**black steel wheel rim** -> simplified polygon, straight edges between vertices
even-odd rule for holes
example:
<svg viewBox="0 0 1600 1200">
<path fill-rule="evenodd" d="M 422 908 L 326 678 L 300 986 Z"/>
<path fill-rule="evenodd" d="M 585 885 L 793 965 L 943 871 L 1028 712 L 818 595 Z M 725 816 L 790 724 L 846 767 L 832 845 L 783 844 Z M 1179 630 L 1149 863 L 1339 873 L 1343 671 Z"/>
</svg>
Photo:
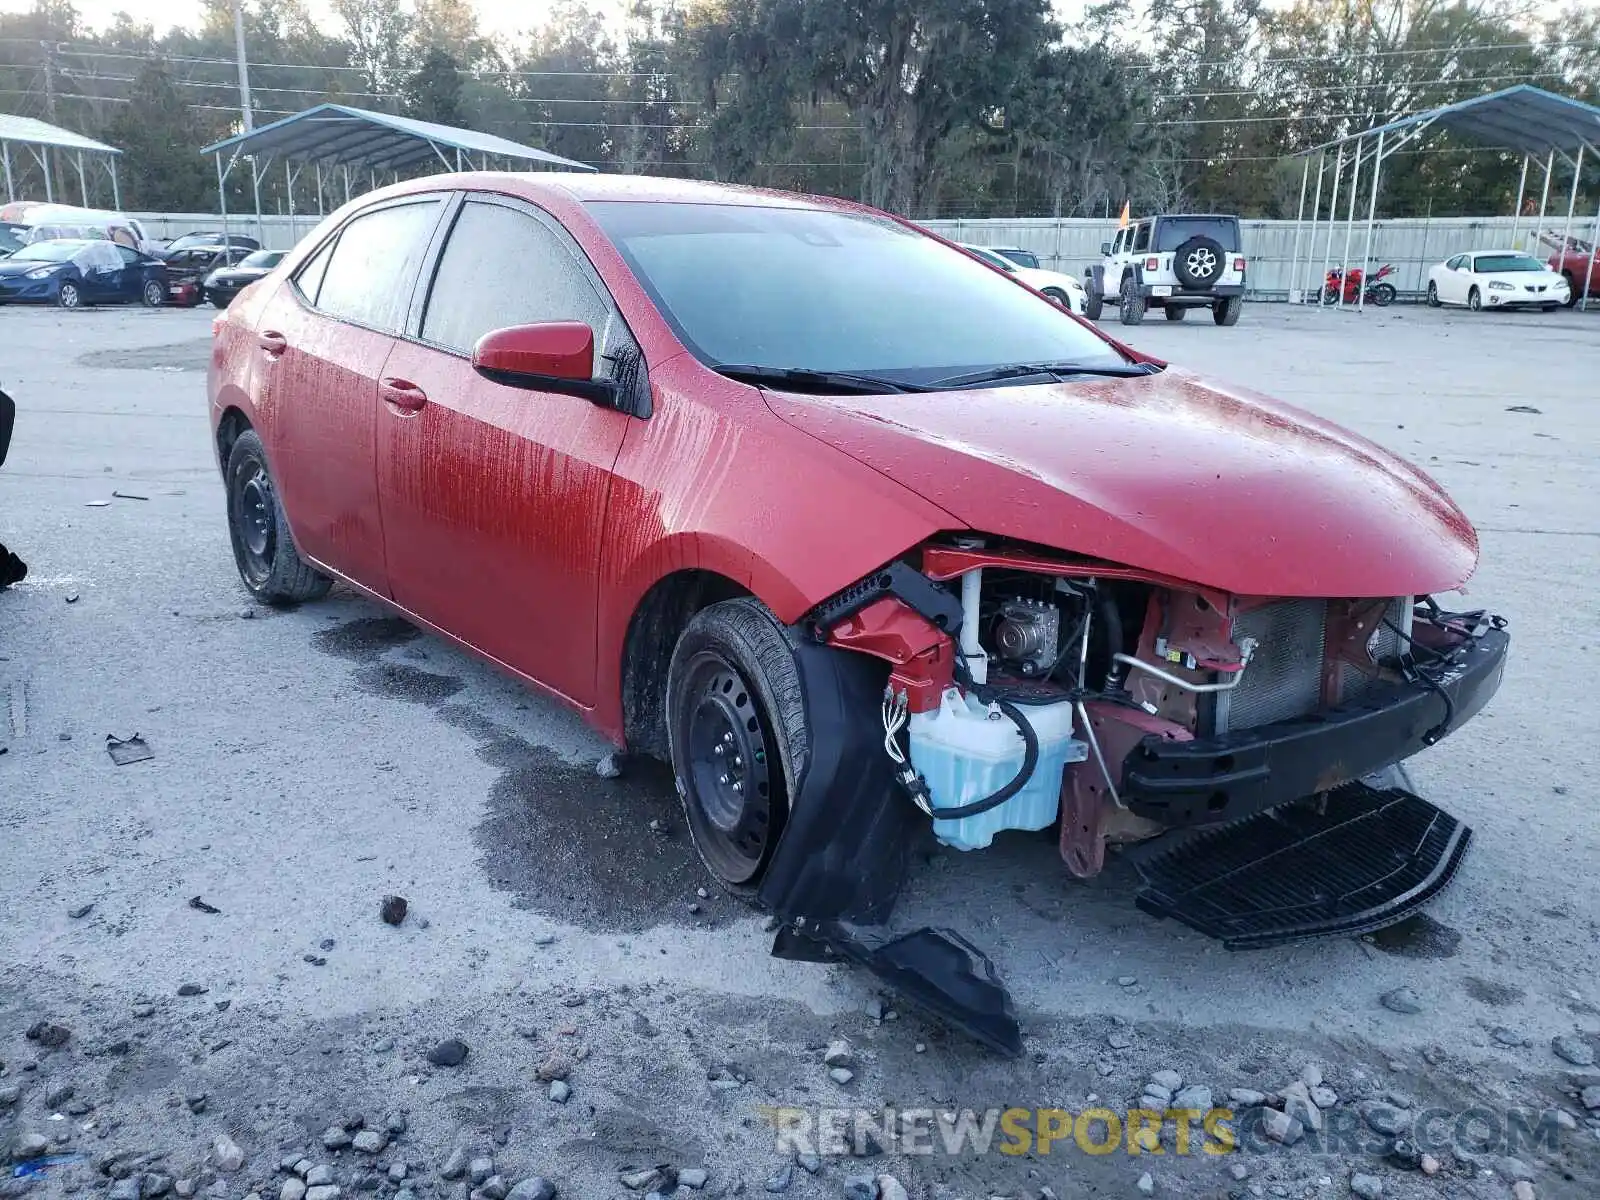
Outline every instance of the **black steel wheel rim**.
<svg viewBox="0 0 1600 1200">
<path fill-rule="evenodd" d="M 271 479 L 262 463 L 250 461 L 237 477 L 233 514 L 233 529 L 247 581 L 258 587 L 270 575 L 275 551 L 276 529 L 276 509 Z"/>
<path fill-rule="evenodd" d="M 683 695 L 684 744 L 688 761 L 685 802 L 698 844 L 712 869 L 728 884 L 739 885 L 752 882 L 762 868 L 776 834 L 781 812 L 773 794 L 773 749 L 769 729 L 754 692 L 740 672 L 720 654 L 708 650 L 692 662 Z"/>
</svg>

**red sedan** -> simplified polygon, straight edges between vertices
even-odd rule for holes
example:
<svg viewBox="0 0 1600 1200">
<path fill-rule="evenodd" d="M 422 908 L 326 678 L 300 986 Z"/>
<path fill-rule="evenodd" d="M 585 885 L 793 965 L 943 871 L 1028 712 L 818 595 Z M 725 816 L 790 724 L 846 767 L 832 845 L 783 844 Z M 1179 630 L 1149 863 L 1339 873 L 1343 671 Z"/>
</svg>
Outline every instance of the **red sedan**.
<svg viewBox="0 0 1600 1200">
<path fill-rule="evenodd" d="M 216 321 L 209 394 L 234 552 L 245 585 L 266 604 L 313 601 L 338 579 L 576 708 L 621 748 L 671 760 L 696 845 L 717 879 L 783 918 L 777 954 L 858 959 L 997 1047 L 1017 1048 L 1015 1025 L 991 966 L 968 943 L 927 929 L 888 942 L 861 930 L 888 917 L 919 835 L 972 851 L 1019 830 L 1053 830 L 1067 871 L 1092 876 L 1111 847 L 1138 843 L 1139 903 L 1243 947 L 1378 926 L 1403 916 L 1443 888 L 1466 851 L 1469 829 L 1409 791 L 1395 765 L 1472 717 L 1498 688 L 1508 645 L 1500 619 L 1445 610 L 1428 597 L 1460 586 L 1477 563 L 1475 531 L 1432 479 L 1373 444 L 1282 403 L 1215 384 L 1125 348 L 1000 271 L 903 221 L 843 202 L 672 180 L 549 174 L 438 176 L 370 194 L 338 212 Z"/>
</svg>

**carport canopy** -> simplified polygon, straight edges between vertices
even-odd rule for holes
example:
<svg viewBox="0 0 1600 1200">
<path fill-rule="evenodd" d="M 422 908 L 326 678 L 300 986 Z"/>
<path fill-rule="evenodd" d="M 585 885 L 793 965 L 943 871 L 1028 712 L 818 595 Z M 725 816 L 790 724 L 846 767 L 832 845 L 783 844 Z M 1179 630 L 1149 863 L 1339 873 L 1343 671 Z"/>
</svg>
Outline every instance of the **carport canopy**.
<svg viewBox="0 0 1600 1200">
<path fill-rule="evenodd" d="M 594 171 L 592 166 L 494 135 L 330 102 L 208 146 L 201 153 L 215 157 L 224 228 L 227 224 L 226 182 L 241 158 L 250 160 L 258 221 L 260 217 L 260 177 L 277 159 L 283 161 L 291 218 L 293 214 L 293 186 L 301 168 L 315 166 L 320 208 L 325 169 L 342 172 L 346 201 L 352 197 L 352 180 L 364 173 L 374 186 L 381 175 L 398 176 L 399 172 L 435 163 L 445 171 L 477 169 L 550 169 Z"/>
<path fill-rule="evenodd" d="M 1330 153 L 1334 155 L 1331 201 L 1327 210 L 1327 239 L 1322 266 L 1324 277 L 1333 262 L 1333 226 L 1337 221 L 1345 164 L 1351 164 L 1342 271 L 1349 274 L 1352 233 L 1357 219 L 1357 192 L 1364 164 L 1373 168 L 1367 207 L 1366 249 L 1360 263 L 1363 279 L 1369 266 L 1376 205 L 1383 160 L 1427 132 L 1445 130 L 1485 147 L 1521 154 L 1523 161 L 1514 217 L 1513 241 L 1520 227 L 1530 168 L 1536 164 L 1543 172 L 1537 237 L 1564 250 L 1585 245 L 1571 236 L 1577 196 L 1586 157 L 1600 158 L 1600 108 L 1526 83 L 1492 93 L 1417 113 L 1301 151 L 1296 157 L 1305 158 L 1291 274 L 1290 301 L 1294 302 L 1316 293 L 1302 285 L 1300 251 L 1311 166 L 1315 158 L 1318 173 L 1312 202 L 1310 252 L 1303 266 L 1311 269 L 1322 212 L 1321 196 Z M 1559 240 L 1543 229 L 1558 164 L 1571 168 L 1572 178 L 1564 229 Z M 1600 215 L 1597 211 L 1589 251 L 1600 241 Z M 1365 287 L 1358 290 L 1355 307 L 1364 307 Z M 1338 306 L 1345 305 L 1341 287 Z"/>
<path fill-rule="evenodd" d="M 114 207 L 120 209 L 120 190 L 117 179 L 116 162 L 121 150 L 66 129 L 30 117 L 0 113 L 0 159 L 3 163 L 7 203 L 17 200 L 18 173 L 12 157 L 13 146 L 23 147 L 37 164 L 44 180 L 46 202 L 56 202 L 50 151 L 58 150 L 68 153 L 76 164 L 83 206 L 90 207 L 88 176 L 85 170 L 85 155 L 91 156 L 108 172 L 111 181 Z"/>
</svg>

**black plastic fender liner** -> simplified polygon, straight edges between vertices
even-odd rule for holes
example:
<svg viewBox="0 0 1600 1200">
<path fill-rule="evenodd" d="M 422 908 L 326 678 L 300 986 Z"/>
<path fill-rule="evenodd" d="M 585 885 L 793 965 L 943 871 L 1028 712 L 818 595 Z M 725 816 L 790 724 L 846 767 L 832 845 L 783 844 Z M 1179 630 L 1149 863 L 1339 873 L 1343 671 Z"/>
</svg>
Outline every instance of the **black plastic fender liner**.
<svg viewBox="0 0 1600 1200">
<path fill-rule="evenodd" d="M 780 929 L 771 952 L 776 957 L 797 961 L 825 962 L 848 960 L 868 969 L 905 1000 L 962 1031 L 990 1049 L 1015 1058 L 1024 1049 L 1011 998 L 990 958 L 955 931 L 925 927 L 893 937 L 863 933 L 843 924 L 831 923 L 804 930 Z"/>
<path fill-rule="evenodd" d="M 810 735 L 809 757 L 797 782 L 784 831 L 756 895 L 759 903 L 787 922 L 802 917 L 809 922 L 846 921 L 878 925 L 888 918 L 903 886 L 912 850 L 924 830 L 925 819 L 895 785 L 879 719 L 888 666 L 872 657 L 795 638 L 793 643 Z"/>
</svg>

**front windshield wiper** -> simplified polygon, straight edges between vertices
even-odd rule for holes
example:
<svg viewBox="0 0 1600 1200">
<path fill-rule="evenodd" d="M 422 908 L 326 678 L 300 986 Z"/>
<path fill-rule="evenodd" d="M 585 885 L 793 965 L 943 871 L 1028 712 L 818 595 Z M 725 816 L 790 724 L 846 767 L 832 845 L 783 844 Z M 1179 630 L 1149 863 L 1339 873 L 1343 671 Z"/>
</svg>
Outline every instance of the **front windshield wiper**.
<svg viewBox="0 0 1600 1200">
<path fill-rule="evenodd" d="M 715 364 L 711 369 L 729 378 L 758 385 L 766 383 L 787 385 L 803 390 L 830 390 L 866 394 L 923 392 L 937 390 L 931 387 L 901 382 L 875 375 L 799 368 L 785 368 L 740 364 Z"/>
<path fill-rule="evenodd" d="M 1057 363 L 1011 364 L 973 373 L 944 378 L 933 382 L 928 388 L 949 389 L 1040 375 L 1048 375 L 1058 379 L 1064 376 L 1083 375 L 1117 378 L 1142 376 L 1157 373 L 1162 369 L 1154 363 L 1124 363 L 1093 365 L 1063 362 Z"/>
</svg>

